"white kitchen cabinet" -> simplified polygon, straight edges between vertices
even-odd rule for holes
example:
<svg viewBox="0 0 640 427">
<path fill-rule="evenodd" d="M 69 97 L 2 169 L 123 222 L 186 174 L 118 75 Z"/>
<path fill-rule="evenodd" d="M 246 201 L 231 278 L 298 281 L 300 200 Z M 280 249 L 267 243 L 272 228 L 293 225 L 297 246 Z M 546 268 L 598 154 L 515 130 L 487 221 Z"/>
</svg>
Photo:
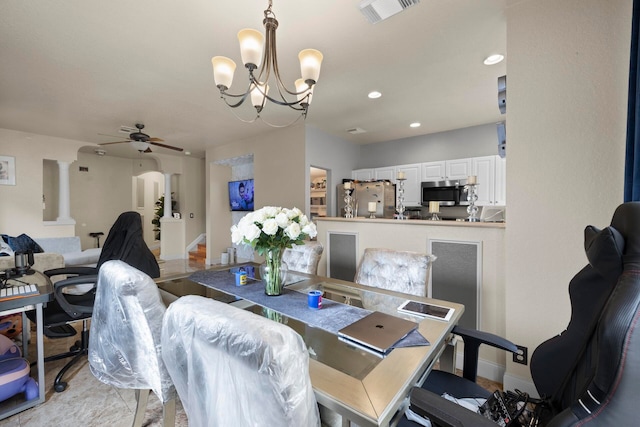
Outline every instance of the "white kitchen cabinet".
<svg viewBox="0 0 640 427">
<path fill-rule="evenodd" d="M 399 172 L 403 172 L 405 176 L 404 187 L 404 206 L 420 206 L 421 196 L 421 181 L 422 183 L 421 170 L 422 164 L 408 164 L 404 165 L 396 166 L 396 179 Z M 396 182 L 396 193 L 398 188 L 398 184 L 397 180 L 393 180 Z"/>
<path fill-rule="evenodd" d="M 436 162 L 429 162 L 421 164 L 421 180 L 425 182 L 430 181 L 440 181 L 445 179 L 446 168 L 445 167 L 445 161 L 438 161 Z"/>
<path fill-rule="evenodd" d="M 506 205 L 506 159 L 495 156 L 487 156 L 441 161 L 354 170 L 352 172 L 352 178 L 359 181 L 376 180 L 388 180 L 397 184 L 397 172 L 404 172 L 406 179 L 404 183 L 405 193 L 405 206 L 419 206 L 421 198 L 421 182 L 447 180 L 466 179 L 471 175 L 476 175 L 479 184 L 477 188 L 478 194 L 477 206 L 490 205 Z"/>
<path fill-rule="evenodd" d="M 373 180 L 374 178 L 374 170 L 373 168 L 370 168 L 366 169 L 352 170 L 352 178 L 353 180 L 362 181 L 366 181 Z"/>
<path fill-rule="evenodd" d="M 445 163 L 446 169 L 445 178 L 446 180 L 465 179 L 470 175 L 472 175 L 472 158 L 463 159 L 447 160 Z"/>
<path fill-rule="evenodd" d="M 477 157 L 472 159 L 472 175 L 477 175 L 477 192 L 478 198 L 476 205 L 480 206 L 491 205 L 495 205 L 495 172 L 496 156 L 485 156 L 483 157 Z"/>
<path fill-rule="evenodd" d="M 495 194 L 494 198 L 495 202 L 494 204 L 497 205 L 506 206 L 506 159 L 496 155 L 495 180 Z"/>
<path fill-rule="evenodd" d="M 374 171 L 374 179 L 377 180 L 388 180 L 392 182 L 395 182 L 396 174 L 395 169 L 397 169 L 393 166 L 389 167 L 385 167 L 375 168 Z"/>
</svg>

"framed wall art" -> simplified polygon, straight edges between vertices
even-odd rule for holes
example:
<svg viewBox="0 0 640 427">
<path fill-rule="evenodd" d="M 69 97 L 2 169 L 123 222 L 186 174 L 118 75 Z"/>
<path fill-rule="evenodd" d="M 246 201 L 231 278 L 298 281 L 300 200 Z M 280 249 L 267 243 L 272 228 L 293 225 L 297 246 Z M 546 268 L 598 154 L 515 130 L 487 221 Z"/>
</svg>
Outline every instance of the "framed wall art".
<svg viewBox="0 0 640 427">
<path fill-rule="evenodd" d="M 0 185 L 16 185 L 15 170 L 15 157 L 5 156 L 0 156 Z"/>
</svg>

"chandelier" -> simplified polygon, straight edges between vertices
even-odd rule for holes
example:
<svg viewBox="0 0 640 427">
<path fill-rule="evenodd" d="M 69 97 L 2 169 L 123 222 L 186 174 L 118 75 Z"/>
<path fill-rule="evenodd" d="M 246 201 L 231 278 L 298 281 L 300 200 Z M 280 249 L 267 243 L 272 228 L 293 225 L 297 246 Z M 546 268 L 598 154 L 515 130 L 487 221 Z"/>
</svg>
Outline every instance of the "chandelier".
<svg viewBox="0 0 640 427">
<path fill-rule="evenodd" d="M 263 22 L 266 33 L 266 39 L 259 31 L 251 29 L 243 29 L 238 34 L 242 61 L 249 74 L 249 83 L 245 92 L 241 94 L 232 94 L 228 92 L 231 87 L 236 66 L 235 62 L 227 57 L 217 56 L 212 58 L 213 71 L 215 83 L 220 92 L 221 97 L 230 108 L 234 109 L 240 106 L 249 98 L 256 111 L 256 116 L 251 120 L 246 120 L 236 115 L 242 121 L 251 123 L 259 118 L 268 125 L 275 127 L 283 127 L 291 125 L 302 117 L 306 118 L 307 112 L 312 99 L 313 87 L 317 82 L 323 57 L 322 53 L 314 49 L 305 49 L 298 54 L 302 77 L 294 82 L 295 90 L 288 89 L 281 80 L 277 59 L 276 40 L 276 30 L 279 24 L 272 10 L 272 0 L 268 0 L 268 7 L 264 12 L 264 18 Z M 284 125 L 278 125 L 270 123 L 260 116 L 267 101 L 281 106 L 285 106 L 301 112 L 291 123 Z M 275 89 L 278 93 L 273 95 Z"/>
</svg>

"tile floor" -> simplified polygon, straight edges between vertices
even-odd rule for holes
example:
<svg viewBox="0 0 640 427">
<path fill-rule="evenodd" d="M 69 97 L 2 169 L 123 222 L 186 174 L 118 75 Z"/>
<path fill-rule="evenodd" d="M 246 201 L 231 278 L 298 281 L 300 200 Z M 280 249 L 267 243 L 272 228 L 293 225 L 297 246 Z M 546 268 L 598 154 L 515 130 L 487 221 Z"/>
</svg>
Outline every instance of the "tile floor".
<svg viewBox="0 0 640 427">
<path fill-rule="evenodd" d="M 45 378 L 45 388 L 46 398 L 45 403 L 0 421 L 0 427 L 72 426 L 95 427 L 107 426 L 112 427 L 132 426 L 136 403 L 134 390 L 118 389 L 100 382 L 90 373 L 88 359 L 84 358 L 65 374 L 65 378 L 68 383 L 67 389 L 61 393 L 56 393 L 52 388 L 53 382 L 58 371 L 69 359 L 46 363 Z M 193 263 L 183 260 L 160 262 L 161 273 L 163 278 L 191 272 L 204 268 L 202 264 Z M 162 406 L 155 395 L 151 392 L 143 426 L 162 426 Z M 45 337 L 45 356 L 61 353 L 67 350 L 80 335 L 71 338 L 51 340 Z M 176 406 L 176 427 L 188 426 L 187 419 L 179 399 Z M 482 379 L 479 379 L 484 387 L 492 391 L 501 388 L 501 384 Z M 30 354 L 35 356 L 35 346 L 31 344 Z M 76 327 L 81 329 L 81 322 L 77 322 Z"/>
<path fill-rule="evenodd" d="M 134 390 L 118 389 L 98 381 L 90 371 L 88 361 L 85 356 L 65 374 L 65 379 L 69 385 L 63 393 L 56 393 L 52 388 L 55 377 L 60 369 L 67 363 L 69 359 L 47 362 L 45 368 L 45 388 L 46 398 L 44 403 L 0 421 L 0 427 L 72 426 L 95 427 L 105 426 L 116 427 L 132 426 L 136 403 Z M 204 268 L 202 264 L 198 265 L 184 260 L 159 261 L 162 278 L 192 272 Z M 155 426 L 162 426 L 162 405 L 155 395 L 151 392 L 143 425 L 148 427 Z M 44 339 L 45 356 L 62 353 L 68 350 L 80 336 L 62 339 Z M 181 427 L 188 425 L 186 416 L 179 400 L 176 406 L 176 426 Z M 29 353 L 35 357 L 35 344 L 31 343 Z M 73 326 L 80 330 L 82 322 L 78 322 Z"/>
</svg>

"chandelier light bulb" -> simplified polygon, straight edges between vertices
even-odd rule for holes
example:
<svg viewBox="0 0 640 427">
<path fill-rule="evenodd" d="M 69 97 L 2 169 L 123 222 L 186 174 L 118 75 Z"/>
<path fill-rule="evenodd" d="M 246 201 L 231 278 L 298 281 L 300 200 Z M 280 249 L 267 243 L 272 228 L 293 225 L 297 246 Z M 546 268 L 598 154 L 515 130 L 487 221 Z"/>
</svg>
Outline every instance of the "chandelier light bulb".
<svg viewBox="0 0 640 427">
<path fill-rule="evenodd" d="M 220 56 L 216 56 L 211 59 L 212 63 L 215 83 L 218 88 L 224 88 L 225 90 L 230 88 L 232 83 L 236 65 L 234 61 L 226 57 Z"/>
<path fill-rule="evenodd" d="M 312 99 L 313 93 L 308 84 L 301 78 L 295 81 L 295 85 L 297 93 L 297 101 L 303 101 L 307 94 L 309 95 L 307 101 L 306 99 L 306 104 L 310 104 Z"/>
<path fill-rule="evenodd" d="M 311 85 L 317 83 L 319 76 L 323 56 L 320 51 L 313 49 L 304 49 L 298 55 L 300 63 L 302 79 Z"/>
<path fill-rule="evenodd" d="M 250 93 L 252 104 L 255 107 L 260 111 L 264 105 L 265 97 L 268 93 L 269 89 L 268 85 L 264 83 L 259 83 L 254 85 Z"/>
<path fill-rule="evenodd" d="M 263 34 L 256 30 L 252 29 L 244 29 L 238 32 L 238 38 L 240 45 L 241 55 L 243 64 L 248 68 L 259 68 L 261 64 L 264 41 L 264 38 Z"/>
</svg>

